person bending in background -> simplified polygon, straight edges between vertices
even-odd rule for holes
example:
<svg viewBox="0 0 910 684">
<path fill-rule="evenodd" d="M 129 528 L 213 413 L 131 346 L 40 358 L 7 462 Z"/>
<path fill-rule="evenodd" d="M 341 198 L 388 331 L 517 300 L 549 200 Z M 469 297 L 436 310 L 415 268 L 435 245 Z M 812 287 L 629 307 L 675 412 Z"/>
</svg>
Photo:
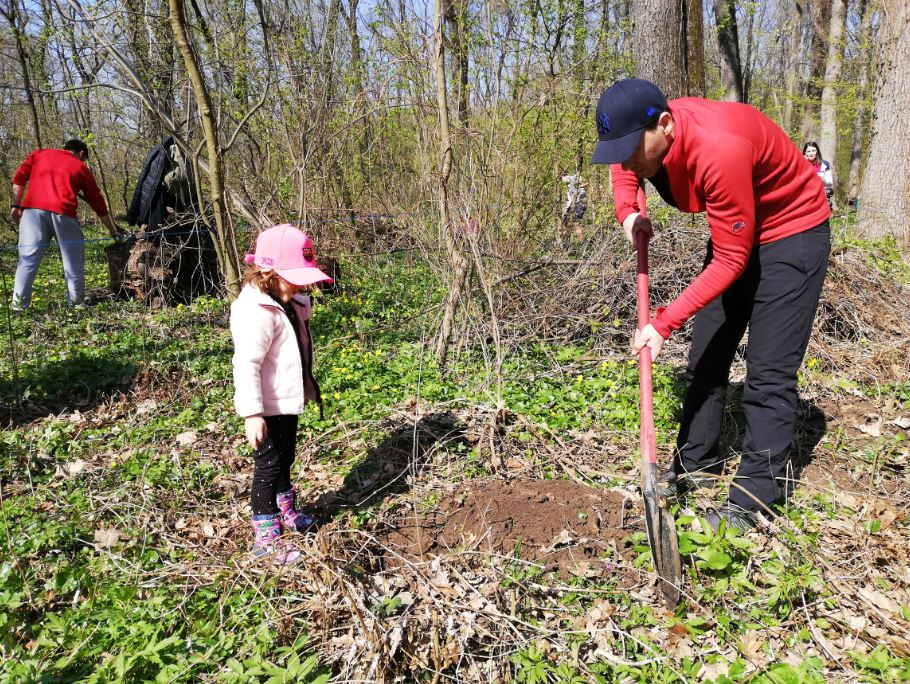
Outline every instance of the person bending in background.
<svg viewBox="0 0 910 684">
<path fill-rule="evenodd" d="M 30 304 L 33 284 L 45 252 L 53 235 L 56 239 L 61 253 L 67 290 L 67 303 L 71 306 L 83 306 L 85 289 L 84 252 L 84 235 L 77 217 L 78 197 L 82 196 L 90 205 L 112 237 L 119 240 L 120 232 L 114 223 L 92 173 L 85 163 L 89 153 L 86 143 L 72 138 L 60 149 L 34 150 L 19 167 L 13 177 L 10 220 L 19 230 L 19 259 L 15 275 L 12 309 L 22 313 Z"/>
<path fill-rule="evenodd" d="M 833 180 L 832 169 L 830 163 L 824 160 L 817 143 L 813 141 L 805 142 L 802 150 L 804 156 L 810 163 L 823 183 L 825 188 L 825 194 L 828 202 L 829 208 L 833 207 L 832 201 L 833 195 Z"/>
<path fill-rule="evenodd" d="M 748 105 L 691 98 L 668 101 L 653 82 L 627 78 L 604 91 L 597 106 L 598 142 L 591 163 L 611 164 L 616 218 L 633 244 L 639 231 L 651 236 L 652 226 L 646 212 L 643 182 L 647 178 L 667 203 L 686 213 L 706 212 L 710 234 L 703 270 L 673 302 L 659 309 L 649 324 L 634 333 L 633 348 L 637 353 L 646 345 L 656 360 L 667 337 L 694 316 L 682 420 L 672 471 L 664 476 L 671 485 L 692 484 L 700 474 L 720 474 L 726 458 L 717 452 L 730 368 L 740 341 L 748 326 L 747 372 L 741 401 L 746 421 L 741 460 L 727 504 L 709 511 L 705 521 L 716 529 L 721 521 L 744 530 L 756 523 L 755 512 L 762 511 L 786 494 L 786 478 L 797 407 L 797 373 L 806 350 L 826 270 L 830 243 L 829 210 L 821 184 L 815 182 L 814 171 L 784 132 L 766 116 Z"/>
</svg>

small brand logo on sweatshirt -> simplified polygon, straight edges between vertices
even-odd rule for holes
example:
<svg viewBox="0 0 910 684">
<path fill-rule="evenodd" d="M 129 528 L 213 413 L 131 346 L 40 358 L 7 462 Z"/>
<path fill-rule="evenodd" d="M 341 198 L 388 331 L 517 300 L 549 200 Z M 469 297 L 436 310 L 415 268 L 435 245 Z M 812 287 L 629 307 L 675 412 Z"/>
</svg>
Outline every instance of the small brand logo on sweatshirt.
<svg viewBox="0 0 910 684">
<path fill-rule="evenodd" d="M 742 221 L 737 221 L 732 224 L 731 228 L 734 233 L 738 233 L 742 231 L 746 227 L 746 223 Z"/>
</svg>

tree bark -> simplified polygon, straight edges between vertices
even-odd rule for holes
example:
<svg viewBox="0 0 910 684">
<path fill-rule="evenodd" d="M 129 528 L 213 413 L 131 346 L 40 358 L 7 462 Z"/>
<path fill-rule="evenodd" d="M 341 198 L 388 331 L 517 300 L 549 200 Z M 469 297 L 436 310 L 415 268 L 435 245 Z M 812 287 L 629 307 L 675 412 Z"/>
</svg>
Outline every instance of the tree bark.
<svg viewBox="0 0 910 684">
<path fill-rule="evenodd" d="M 833 0 L 828 41 L 828 53 L 821 99 L 820 114 L 820 129 L 819 142 L 820 148 L 827 161 L 831 162 L 836 159 L 837 134 L 836 127 L 836 102 L 843 62 L 845 17 L 846 13 L 846 0 Z M 837 168 L 832 162 L 832 171 L 836 189 L 840 175 Z"/>
<path fill-rule="evenodd" d="M 434 60 L 439 128 L 440 165 L 438 172 L 438 193 L 440 228 L 443 235 L 448 257 L 451 261 L 451 275 L 435 352 L 440 366 L 446 362 L 454 322 L 467 274 L 468 262 L 466 257 L 458 243 L 452 222 L 449 203 L 448 184 L 453 165 L 453 152 L 450 131 L 445 63 L 444 38 L 444 0 L 435 0 L 434 51 Z"/>
<path fill-rule="evenodd" d="M 743 75 L 741 62 L 735 0 L 713 0 L 713 8 L 717 29 L 717 36 L 720 53 L 720 73 L 721 83 L 724 90 L 723 101 L 745 102 L 744 94 Z"/>
<path fill-rule="evenodd" d="M 685 0 L 632 0 L 631 9 L 634 26 L 632 50 L 637 76 L 655 83 L 669 99 L 684 97 L 688 92 L 686 69 L 686 51 L 683 9 Z"/>
<path fill-rule="evenodd" d="M 864 236 L 872 238 L 893 235 L 906 247 L 910 242 L 910 228 L 908 222 L 910 211 L 910 140 L 900 123 L 904 117 L 907 104 L 910 99 L 910 70 L 906 66 L 910 61 L 910 4 L 903 0 L 882 0 L 879 29 L 880 51 L 875 88 L 874 118 L 868 158 L 863 180 L 857 226 Z"/>
<path fill-rule="evenodd" d="M 707 93 L 705 66 L 704 23 L 702 7 L 702 0 L 685 0 L 684 9 L 684 37 L 686 44 L 686 63 L 685 67 L 687 83 L 687 95 L 697 97 L 705 97 Z"/>
<path fill-rule="evenodd" d="M 866 135 L 867 105 L 869 72 L 871 67 L 871 38 L 872 18 L 875 13 L 869 9 L 867 0 L 861 0 L 858 11 L 861 25 L 858 42 L 858 52 L 865 57 L 860 59 L 857 90 L 857 105 L 852 134 L 848 187 L 848 197 L 853 200 L 859 195 L 861 162 L 863 155 L 863 145 Z"/>
<path fill-rule="evenodd" d="M 184 0 L 168 0 L 170 21 L 176 43 L 182 57 L 192 87 L 202 126 L 206 145 L 208 161 L 208 174 L 212 204 L 216 227 L 213 237 L 216 254 L 228 292 L 234 296 L 239 295 L 241 279 L 233 229 L 229 224 L 224 199 L 225 191 L 224 178 L 217 123 L 215 119 L 210 94 L 197 60 L 186 26 Z"/>
</svg>

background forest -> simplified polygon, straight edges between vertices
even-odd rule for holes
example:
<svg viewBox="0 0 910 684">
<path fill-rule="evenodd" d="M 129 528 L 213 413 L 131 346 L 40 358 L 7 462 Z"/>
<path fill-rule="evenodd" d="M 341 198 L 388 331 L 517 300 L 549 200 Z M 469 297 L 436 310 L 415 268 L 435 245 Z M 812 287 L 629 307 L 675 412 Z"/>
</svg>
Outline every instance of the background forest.
<svg viewBox="0 0 910 684">
<path fill-rule="evenodd" d="M 534 0 L 530 2 L 373 0 L 0 0 L 0 177 L 8 180 L 29 151 L 79 137 L 91 146 L 90 165 L 121 227 L 149 149 L 171 136 L 191 162 L 201 203 L 191 222 L 212 237 L 218 286 L 203 297 L 118 299 L 109 290 L 107 238 L 85 213 L 89 308 L 65 309 L 59 253 L 48 252 L 27 316 L 8 310 L 17 232 L 0 217 L 0 401 L 5 429 L 0 444 L 0 682 L 279 682 L 290 681 L 745 682 L 910 681 L 910 539 L 906 479 L 910 461 L 910 350 L 903 304 L 910 294 L 910 140 L 900 124 L 910 96 L 910 4 L 904 0 Z M 704 533 L 697 518 L 723 486 L 674 508 L 686 576 L 685 599 L 668 611 L 654 583 L 637 494 L 638 375 L 627 348 L 634 323 L 634 255 L 613 220 L 609 171 L 588 164 L 596 137 L 592 111 L 603 88 L 628 75 L 650 78 L 672 97 L 691 95 L 748 102 L 778 121 L 797 145 L 814 139 L 834 169 L 835 247 L 803 372 L 792 506 L 758 534 Z M 296 484 L 325 525 L 305 543 L 305 562 L 278 575 L 248 564 L 250 456 L 233 408 L 227 306 L 240 281 L 240 260 L 261 226 L 299 222 L 338 269 L 338 292 L 317 295 L 313 324 L 326 416 L 309 408 L 301 423 Z M 682 216 L 653 199 L 652 305 L 665 304 L 699 271 L 708 229 L 702 217 Z M 678 426 L 687 328 L 671 337 L 654 377 L 659 452 L 668 459 Z M 736 360 L 722 438 L 734 461 L 742 431 L 742 358 Z M 573 173 L 585 181 L 589 205 L 582 219 L 563 214 Z M 484 527 L 489 501 L 527 511 L 519 522 Z"/>
</svg>

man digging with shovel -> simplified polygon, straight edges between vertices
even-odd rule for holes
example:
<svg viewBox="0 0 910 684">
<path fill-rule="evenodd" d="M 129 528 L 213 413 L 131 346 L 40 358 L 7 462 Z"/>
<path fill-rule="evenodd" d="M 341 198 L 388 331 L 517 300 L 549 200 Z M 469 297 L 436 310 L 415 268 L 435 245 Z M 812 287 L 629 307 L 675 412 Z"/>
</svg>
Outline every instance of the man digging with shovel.
<svg viewBox="0 0 910 684">
<path fill-rule="evenodd" d="M 653 226 L 646 213 L 643 180 L 647 179 L 667 203 L 686 213 L 706 212 L 710 233 L 703 270 L 676 299 L 634 334 L 633 347 L 636 353 L 647 345 L 656 360 L 667 337 L 694 316 L 682 421 L 672 468 L 662 479 L 683 492 L 722 472 L 724 455 L 717 453 L 730 366 L 748 325 L 749 333 L 742 404 L 746 422 L 742 457 L 728 501 L 705 516 L 715 530 L 722 519 L 742 531 L 755 525 L 755 514 L 787 495 L 785 481 L 797 407 L 797 372 L 805 353 L 826 270 L 830 243 L 829 210 L 823 186 L 812 168 L 784 132 L 767 117 L 748 105 L 685 97 L 669 102 L 653 82 L 626 78 L 604 91 L 597 106 L 598 141 L 591 163 L 611 165 L 616 218 L 633 244 L 639 232 L 650 238 Z"/>
</svg>

